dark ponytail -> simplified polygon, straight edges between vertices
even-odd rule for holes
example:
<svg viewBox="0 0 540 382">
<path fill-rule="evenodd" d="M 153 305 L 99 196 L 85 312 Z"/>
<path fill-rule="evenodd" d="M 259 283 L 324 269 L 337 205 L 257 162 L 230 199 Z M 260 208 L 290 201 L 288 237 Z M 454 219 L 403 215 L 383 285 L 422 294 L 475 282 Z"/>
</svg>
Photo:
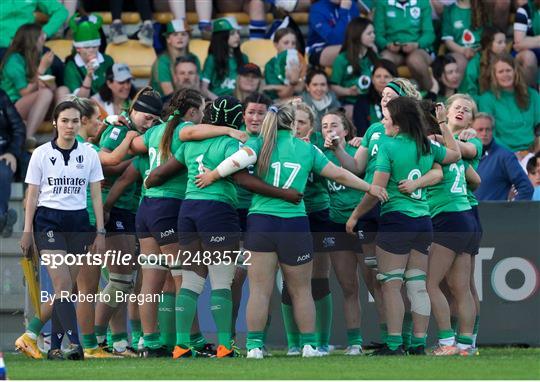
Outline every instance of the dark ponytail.
<svg viewBox="0 0 540 382">
<path fill-rule="evenodd" d="M 164 116 L 167 120 L 167 124 L 160 143 L 159 148 L 161 155 L 161 163 L 164 163 L 171 155 L 171 146 L 173 139 L 173 135 L 174 131 L 182 119 L 183 119 L 190 108 L 200 108 L 204 103 L 204 99 L 201 93 L 193 89 L 185 88 L 175 92 L 170 101 L 168 109 Z"/>
</svg>

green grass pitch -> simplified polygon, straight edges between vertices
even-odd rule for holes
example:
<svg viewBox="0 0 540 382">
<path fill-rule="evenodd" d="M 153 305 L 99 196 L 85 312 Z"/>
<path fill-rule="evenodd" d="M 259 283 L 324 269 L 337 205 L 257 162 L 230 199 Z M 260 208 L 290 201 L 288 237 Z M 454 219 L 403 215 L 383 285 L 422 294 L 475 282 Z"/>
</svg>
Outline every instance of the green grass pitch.
<svg viewBox="0 0 540 382">
<path fill-rule="evenodd" d="M 329 357 L 313 359 L 304 359 L 297 357 L 286 357 L 283 352 L 275 352 L 273 357 L 268 357 L 263 360 L 231 359 L 139 359 L 64 361 L 57 362 L 32 360 L 18 354 L 4 354 L 9 379 L 133 379 L 144 380 L 167 379 L 407 379 L 540 379 L 540 349 L 496 348 L 481 348 L 480 355 L 475 357 L 420 357 L 416 356 L 400 357 L 353 357 L 341 355 L 341 351 L 337 350 Z"/>
</svg>

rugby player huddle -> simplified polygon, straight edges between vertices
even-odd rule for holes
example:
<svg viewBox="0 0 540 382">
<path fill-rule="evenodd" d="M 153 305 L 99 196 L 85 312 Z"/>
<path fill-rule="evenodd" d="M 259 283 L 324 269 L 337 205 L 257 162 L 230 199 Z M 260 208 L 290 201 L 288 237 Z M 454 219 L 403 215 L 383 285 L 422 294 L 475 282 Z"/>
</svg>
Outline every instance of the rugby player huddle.
<svg viewBox="0 0 540 382">
<path fill-rule="evenodd" d="M 410 81 L 398 77 L 387 84 L 382 93 L 383 121 L 373 124 L 361 139 L 355 136 L 355 128 L 340 110 L 330 111 L 321 118 L 321 131 L 315 131 L 315 113 L 298 99 L 275 107 L 265 95 L 254 93 L 241 104 L 235 97 L 223 96 L 208 104 L 196 89 L 177 90 L 164 111 L 159 94 L 150 88 L 140 90 L 128 111 L 100 122 L 98 106 L 90 100 L 73 97 L 57 105 L 54 115 L 55 139 L 34 151 L 29 167 L 24 236 L 20 246 L 28 255 L 34 240 L 40 254 L 103 253 L 107 250 L 138 255 L 138 265 L 109 264 L 105 273 L 96 265 L 48 268 L 55 292 L 106 295 L 98 303 L 57 298 L 41 305 L 41 314 L 28 323 L 26 332 L 16 340 L 16 347 L 32 358 L 43 358 L 36 341 L 48 319 L 52 324 L 49 360 L 126 357 L 237 357 L 241 354 L 235 342 L 235 327 L 245 279 L 249 281 L 247 308 L 247 358 L 266 358 L 266 333 L 270 323 L 269 304 L 278 273 L 289 356 L 318 357 L 328 355 L 333 311 L 329 279 L 331 266 L 342 289 L 348 343 L 345 355 L 363 355 L 358 269 L 377 306 L 382 342 L 371 355 L 477 355 L 475 340 L 478 329 L 479 305 L 472 274 L 481 234 L 474 189 L 481 183 L 476 171 L 483 147 L 470 126 L 477 108 L 468 95 L 455 94 L 444 105 L 425 102 Z M 216 349 L 200 332 L 196 305 L 208 278 L 210 282 L 210 309 L 217 331 Z M 64 194 L 64 188 L 47 184 L 48 177 L 84 177 L 86 187 Z M 426 345 L 427 329 L 432 311 L 438 327 L 438 344 L 429 352 Z M 120 297 L 131 293 L 161 298 L 126 304 Z M 156 262 L 149 259 L 156 254 L 172 254 Z M 60 346 L 65 333 L 68 345 Z M 132 330 L 128 339 L 127 317 Z M 100 289 L 100 277 L 107 278 Z"/>
</svg>

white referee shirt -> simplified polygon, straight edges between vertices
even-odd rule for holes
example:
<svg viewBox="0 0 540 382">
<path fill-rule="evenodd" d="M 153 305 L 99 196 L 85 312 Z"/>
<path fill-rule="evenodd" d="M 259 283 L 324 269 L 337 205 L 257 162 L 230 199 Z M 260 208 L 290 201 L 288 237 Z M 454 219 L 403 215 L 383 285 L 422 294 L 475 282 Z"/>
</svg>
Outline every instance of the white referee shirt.
<svg viewBox="0 0 540 382">
<path fill-rule="evenodd" d="M 26 183 L 39 186 L 40 191 L 37 206 L 41 206 L 61 210 L 81 210 L 87 208 L 87 186 L 91 183 L 100 181 L 104 179 L 101 164 L 97 152 L 87 145 L 79 144 L 76 140 L 72 149 L 64 150 L 58 147 L 54 140 L 38 147 L 33 153 L 30 160 L 25 181 Z"/>
</svg>

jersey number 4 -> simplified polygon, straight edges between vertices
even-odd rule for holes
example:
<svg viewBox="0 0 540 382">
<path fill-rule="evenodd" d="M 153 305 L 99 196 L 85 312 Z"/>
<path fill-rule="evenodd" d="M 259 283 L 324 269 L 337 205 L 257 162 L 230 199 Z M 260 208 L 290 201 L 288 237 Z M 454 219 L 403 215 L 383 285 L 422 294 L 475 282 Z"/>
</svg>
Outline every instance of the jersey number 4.
<svg viewBox="0 0 540 382">
<path fill-rule="evenodd" d="M 300 164 L 288 162 L 280 163 L 282 162 L 275 162 L 271 164 L 271 168 L 274 170 L 274 174 L 273 187 L 280 187 L 279 183 L 281 172 L 281 166 L 283 165 L 284 168 L 288 168 L 292 170 L 292 171 L 288 178 L 282 187 L 283 189 L 287 189 L 291 186 L 299 172 L 301 168 Z"/>
</svg>

